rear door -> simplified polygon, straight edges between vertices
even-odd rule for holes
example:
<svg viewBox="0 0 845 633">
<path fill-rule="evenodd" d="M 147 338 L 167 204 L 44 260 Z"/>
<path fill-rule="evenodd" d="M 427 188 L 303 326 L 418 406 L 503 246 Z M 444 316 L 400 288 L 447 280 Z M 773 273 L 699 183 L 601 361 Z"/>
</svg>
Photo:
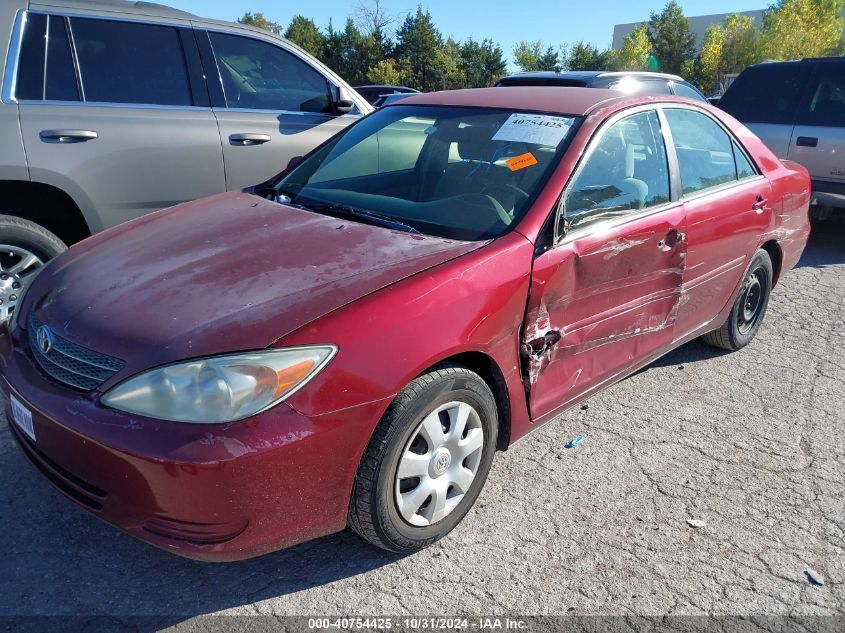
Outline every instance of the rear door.
<svg viewBox="0 0 845 633">
<path fill-rule="evenodd" d="M 663 111 L 670 131 L 677 163 L 686 217 L 687 246 L 682 300 L 678 310 L 675 336 L 678 340 L 709 325 L 729 301 L 750 257 L 756 249 L 759 237 L 771 223 L 773 210 L 777 205 L 771 198 L 771 187 L 767 179 L 761 175 L 739 143 L 708 113 L 687 107 L 665 105 Z"/>
<path fill-rule="evenodd" d="M 815 72 L 799 108 L 795 126 L 787 157 L 799 163 L 808 169 L 813 180 L 845 183 L 845 59 L 839 58 L 826 61 L 814 62 Z"/>
<path fill-rule="evenodd" d="M 575 400 L 666 349 L 673 339 L 685 262 L 684 209 L 671 190 L 666 148 L 657 111 L 645 108 L 609 122 L 594 138 L 562 197 L 557 244 L 535 258 L 523 339 L 531 418 L 542 420 Z"/>
<path fill-rule="evenodd" d="M 29 13 L 17 88 L 22 134 L 33 180 L 57 186 L 71 195 L 83 210 L 93 232 L 148 212 L 225 190 L 221 145 L 216 121 L 211 111 L 192 30 L 180 24 L 153 24 L 136 21 Z M 41 45 L 27 46 L 35 40 Z"/>
<path fill-rule="evenodd" d="M 292 157 L 304 155 L 358 118 L 355 114 L 339 115 L 335 112 L 336 88 L 321 71 L 295 49 L 282 46 L 279 42 L 250 35 L 210 30 L 206 31 L 196 30 L 208 77 L 216 78 L 210 84 L 223 147 L 227 188 L 231 190 L 253 185 L 265 181 L 284 169 Z"/>
</svg>

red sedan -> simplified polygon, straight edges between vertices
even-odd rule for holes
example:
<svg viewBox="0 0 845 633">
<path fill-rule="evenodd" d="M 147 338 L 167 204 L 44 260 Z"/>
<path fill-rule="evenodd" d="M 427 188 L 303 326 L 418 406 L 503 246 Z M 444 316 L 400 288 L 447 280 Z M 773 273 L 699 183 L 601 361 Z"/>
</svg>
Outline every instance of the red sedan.
<svg viewBox="0 0 845 633">
<path fill-rule="evenodd" d="M 29 288 L 12 325 L 0 338 L 0 365 L 8 421 L 22 450 L 41 473 L 75 502 L 145 541 L 192 558 L 220 561 L 254 556 L 351 526 L 364 539 L 389 550 L 410 553 L 444 536 L 467 514 L 485 482 L 496 449 L 504 449 L 558 413 L 695 337 L 733 351 L 750 343 L 763 320 L 772 287 L 797 262 L 808 237 L 809 176 L 801 166 L 778 160 L 760 141 L 727 114 L 696 102 L 670 97 L 628 97 L 604 90 L 539 87 L 516 90 L 480 89 L 412 96 L 362 119 L 263 186 L 180 205 L 95 235 L 48 264 Z"/>
</svg>

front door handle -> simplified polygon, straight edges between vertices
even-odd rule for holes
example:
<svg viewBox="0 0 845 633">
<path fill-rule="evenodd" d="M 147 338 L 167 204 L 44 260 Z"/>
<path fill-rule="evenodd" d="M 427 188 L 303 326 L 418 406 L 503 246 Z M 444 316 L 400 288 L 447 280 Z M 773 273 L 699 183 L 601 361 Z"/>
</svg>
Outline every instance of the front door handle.
<svg viewBox="0 0 845 633">
<path fill-rule="evenodd" d="M 752 205 L 752 209 L 759 214 L 763 212 L 767 204 L 767 199 L 763 198 L 762 196 L 758 196 L 756 200 Z"/>
<path fill-rule="evenodd" d="M 86 130 L 64 129 L 51 129 L 41 131 L 39 135 L 42 140 L 49 141 L 55 141 L 61 143 L 75 143 L 84 142 L 98 138 L 98 134 L 96 131 Z"/>
<path fill-rule="evenodd" d="M 818 143 L 818 137 L 809 137 L 799 136 L 796 141 L 796 145 L 798 146 L 813 147 L 817 147 Z"/>
<path fill-rule="evenodd" d="M 233 134 L 228 137 L 231 144 L 245 146 L 260 145 L 269 142 L 271 139 L 270 135 L 265 134 L 247 133 L 240 133 L 236 134 Z"/>
<path fill-rule="evenodd" d="M 657 242 L 657 247 L 662 250 L 668 250 L 673 248 L 679 244 L 685 242 L 687 238 L 687 234 L 672 228 L 666 236 L 666 237 Z"/>
</svg>

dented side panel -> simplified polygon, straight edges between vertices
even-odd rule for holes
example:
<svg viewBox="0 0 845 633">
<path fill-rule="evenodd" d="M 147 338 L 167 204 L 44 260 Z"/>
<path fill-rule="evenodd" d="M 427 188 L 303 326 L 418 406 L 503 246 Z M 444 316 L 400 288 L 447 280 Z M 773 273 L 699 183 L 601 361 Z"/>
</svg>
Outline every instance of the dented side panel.
<svg viewBox="0 0 845 633">
<path fill-rule="evenodd" d="M 668 347 L 673 339 L 685 264 L 686 242 L 678 237 L 684 231 L 684 212 L 681 205 L 613 226 L 588 226 L 563 240 L 559 246 L 538 256 L 535 261 L 524 333 L 524 374 L 532 419 L 537 421 L 558 411 L 607 378 L 656 350 Z"/>
</svg>

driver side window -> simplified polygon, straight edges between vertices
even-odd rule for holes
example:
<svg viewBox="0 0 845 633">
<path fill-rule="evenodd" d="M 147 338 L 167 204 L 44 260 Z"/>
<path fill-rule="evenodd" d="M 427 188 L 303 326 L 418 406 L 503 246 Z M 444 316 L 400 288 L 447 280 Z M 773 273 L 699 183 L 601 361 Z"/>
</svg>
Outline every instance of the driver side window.
<svg viewBox="0 0 845 633">
<path fill-rule="evenodd" d="M 563 214 L 564 230 L 568 231 L 579 226 L 610 217 L 616 217 L 665 203 L 670 200 L 668 160 L 657 113 L 652 110 L 632 115 L 618 121 L 605 130 L 592 149 L 565 193 Z"/>
</svg>

